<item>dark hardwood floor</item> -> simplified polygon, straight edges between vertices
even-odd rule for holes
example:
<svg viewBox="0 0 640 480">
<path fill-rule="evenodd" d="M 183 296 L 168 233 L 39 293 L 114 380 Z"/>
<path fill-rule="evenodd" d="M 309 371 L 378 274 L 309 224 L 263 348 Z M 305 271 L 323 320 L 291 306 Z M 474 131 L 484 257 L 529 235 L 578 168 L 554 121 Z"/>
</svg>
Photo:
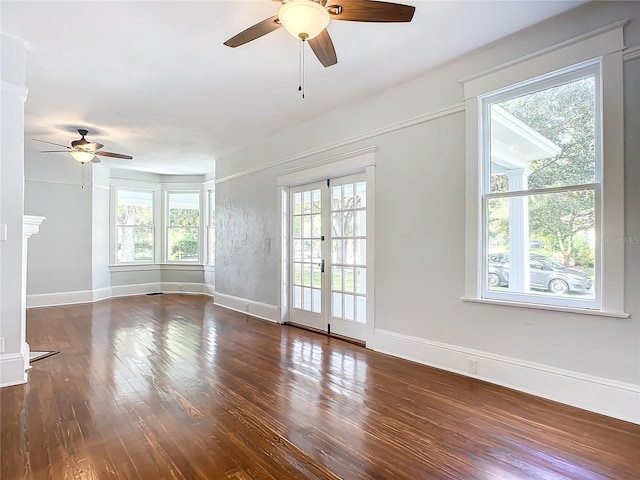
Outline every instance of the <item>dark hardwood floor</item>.
<svg viewBox="0 0 640 480">
<path fill-rule="evenodd" d="M 213 306 L 210 298 L 202 296 L 165 295 L 121 298 L 90 304 L 29 310 L 27 336 L 33 350 L 60 350 L 59 354 L 34 363 L 29 384 L 1 389 L 1 479 L 26 479 L 438 479 L 617 479 L 640 479 L 640 427 L 478 381 L 366 350 L 362 347 L 295 328 L 273 324 Z"/>
</svg>

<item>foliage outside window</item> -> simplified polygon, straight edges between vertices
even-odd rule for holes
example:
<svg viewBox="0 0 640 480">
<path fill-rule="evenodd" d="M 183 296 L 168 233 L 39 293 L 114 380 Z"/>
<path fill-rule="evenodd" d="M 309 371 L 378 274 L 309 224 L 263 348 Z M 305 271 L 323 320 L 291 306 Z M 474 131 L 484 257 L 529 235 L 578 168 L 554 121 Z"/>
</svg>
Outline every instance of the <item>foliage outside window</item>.
<svg viewBox="0 0 640 480">
<path fill-rule="evenodd" d="M 154 229 L 154 191 L 117 189 L 116 219 L 117 227 L 117 248 L 116 259 L 117 263 L 152 262 L 154 249 L 153 235 Z"/>
<path fill-rule="evenodd" d="M 485 273 L 483 292 L 485 298 L 520 300 L 537 303 L 596 308 L 599 260 L 596 237 L 598 226 L 601 161 L 599 91 L 599 71 L 597 63 L 552 74 L 536 82 L 527 82 L 482 97 L 483 139 L 482 199 L 484 228 L 483 269 Z"/>
<path fill-rule="evenodd" d="M 167 219 L 167 260 L 173 262 L 199 262 L 199 236 L 200 214 L 200 196 L 198 192 L 168 192 L 167 197 L 168 212 Z"/>
</svg>

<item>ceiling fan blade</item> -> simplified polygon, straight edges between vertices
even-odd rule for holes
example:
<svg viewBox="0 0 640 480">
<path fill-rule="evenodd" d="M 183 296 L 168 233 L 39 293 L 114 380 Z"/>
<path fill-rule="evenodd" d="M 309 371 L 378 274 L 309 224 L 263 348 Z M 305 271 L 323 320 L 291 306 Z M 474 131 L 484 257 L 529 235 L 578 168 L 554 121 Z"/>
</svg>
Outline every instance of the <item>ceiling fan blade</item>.
<svg viewBox="0 0 640 480">
<path fill-rule="evenodd" d="M 337 64 L 337 58 L 334 46 L 328 31 L 325 28 L 318 36 L 308 41 L 311 48 L 323 66 L 328 67 Z"/>
<path fill-rule="evenodd" d="M 89 142 L 85 140 L 75 140 L 77 141 L 72 141 L 71 143 L 73 147 L 78 147 L 86 151 L 93 151 L 98 150 L 103 147 L 103 145 L 99 143 L 95 142 Z"/>
<path fill-rule="evenodd" d="M 276 15 L 254 25 L 250 27 L 226 41 L 224 45 L 235 48 L 265 35 L 281 27 L 277 15 Z"/>
<path fill-rule="evenodd" d="M 60 150 L 52 150 L 48 151 L 40 151 L 37 153 L 69 153 L 69 151 L 67 150 L 64 151 Z"/>
<path fill-rule="evenodd" d="M 128 155 L 119 154 L 110 152 L 100 151 L 95 151 L 97 152 L 92 152 L 96 155 L 98 155 L 108 157 L 118 158 L 125 159 L 133 159 L 133 157 Z"/>
<path fill-rule="evenodd" d="M 32 139 L 32 140 L 40 142 L 49 144 L 54 145 L 65 148 L 69 150 L 72 150 L 71 147 L 64 145 L 59 144 L 52 142 L 36 139 Z"/>
<path fill-rule="evenodd" d="M 369 0 L 330 0 L 327 4 L 327 8 L 333 20 L 369 22 L 411 22 L 415 11 L 415 7 L 401 4 Z"/>
</svg>

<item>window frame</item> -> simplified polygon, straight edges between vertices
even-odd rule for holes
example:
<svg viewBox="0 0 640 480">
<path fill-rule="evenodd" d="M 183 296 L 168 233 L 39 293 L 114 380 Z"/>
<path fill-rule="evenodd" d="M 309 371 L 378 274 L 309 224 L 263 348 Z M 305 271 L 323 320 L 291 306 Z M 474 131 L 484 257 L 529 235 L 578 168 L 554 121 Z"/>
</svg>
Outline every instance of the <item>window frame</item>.
<svg viewBox="0 0 640 480">
<path fill-rule="evenodd" d="M 178 264 L 193 265 L 202 264 L 203 254 L 203 224 L 202 220 L 203 206 L 203 190 L 201 184 L 199 189 L 192 184 L 181 187 L 173 184 L 163 189 L 163 232 L 162 253 L 163 263 L 170 264 Z M 173 194 L 187 194 L 194 193 L 198 195 L 198 207 L 199 217 L 197 229 L 198 231 L 198 257 L 194 260 L 171 260 L 169 257 L 169 232 L 172 227 L 169 221 L 170 215 L 170 196 Z M 192 229 L 197 227 L 188 227 Z"/>
<path fill-rule="evenodd" d="M 160 189 L 155 185 L 145 185 L 125 183 L 111 186 L 110 211 L 110 257 L 109 262 L 111 266 L 146 265 L 151 265 L 157 263 L 159 258 L 161 241 L 160 242 L 158 223 L 159 199 Z M 119 191 L 143 192 L 148 192 L 152 194 L 152 236 L 153 240 L 152 249 L 152 260 L 125 262 L 118 261 L 118 230 L 121 225 L 118 222 L 117 210 L 119 205 L 118 201 Z"/>
<path fill-rule="evenodd" d="M 622 51 L 624 47 L 623 34 L 624 21 L 610 25 L 516 60 L 462 80 L 464 88 L 466 123 L 466 187 L 465 290 L 463 300 L 478 302 L 628 318 L 624 310 L 624 250 L 616 240 L 624 236 L 624 133 L 623 72 Z M 483 107 L 482 97 L 497 91 L 536 80 L 548 75 L 587 62 L 597 62 L 600 66 L 600 99 L 601 123 L 598 134 L 602 135 L 602 169 L 600 173 L 600 195 L 595 198 L 600 214 L 596 221 L 596 248 L 600 257 L 600 276 L 595 287 L 600 289 L 600 302 L 594 309 L 571 305 L 554 305 L 533 302 L 529 299 L 506 300 L 483 297 L 482 287 L 484 283 L 483 258 L 487 241 L 484 230 L 483 179 L 482 122 Z"/>
<path fill-rule="evenodd" d="M 481 165 L 479 173 L 481 185 L 480 195 L 482 234 L 481 244 L 482 254 L 479 260 L 481 272 L 489 272 L 488 251 L 489 244 L 488 219 L 489 202 L 493 199 L 509 199 L 521 197 L 527 198 L 537 195 L 593 190 L 594 194 L 595 220 L 595 230 L 600 231 L 599 224 L 602 217 L 601 208 L 602 168 L 602 133 L 601 70 L 600 59 L 594 59 L 553 72 L 478 97 L 481 104 L 481 122 L 480 129 L 482 154 L 480 159 Z M 594 182 L 586 184 L 574 184 L 562 186 L 499 192 L 491 192 L 491 107 L 507 100 L 539 92 L 589 77 L 595 77 L 595 163 Z M 518 292 L 504 292 L 489 289 L 485 276 L 480 286 L 480 295 L 482 299 L 491 299 L 505 301 L 525 302 L 553 306 L 581 308 L 599 310 L 601 305 L 601 252 L 597 238 L 594 250 L 595 277 L 594 286 L 594 297 L 589 299 L 538 295 L 534 293 Z"/>
</svg>

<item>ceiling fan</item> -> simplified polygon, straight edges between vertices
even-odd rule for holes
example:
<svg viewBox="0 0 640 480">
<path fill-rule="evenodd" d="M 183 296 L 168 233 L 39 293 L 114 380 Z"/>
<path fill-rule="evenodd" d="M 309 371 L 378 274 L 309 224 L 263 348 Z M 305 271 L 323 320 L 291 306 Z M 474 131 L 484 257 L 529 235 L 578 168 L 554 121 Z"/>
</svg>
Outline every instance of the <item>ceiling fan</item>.
<svg viewBox="0 0 640 480">
<path fill-rule="evenodd" d="M 72 141 L 70 146 L 72 147 L 42 140 L 34 139 L 32 140 L 65 148 L 67 150 L 56 150 L 42 151 L 39 153 L 70 153 L 74 159 L 83 165 L 88 162 L 99 163 L 100 159 L 96 156 L 110 157 L 124 159 L 133 159 L 132 156 L 109 152 L 99 150 L 104 147 L 102 144 L 94 142 L 90 142 L 85 139 L 85 135 L 89 134 L 87 129 L 78 129 L 78 133 L 81 135 L 81 139 Z"/>
<path fill-rule="evenodd" d="M 282 4 L 277 14 L 258 23 L 229 39 L 223 44 L 234 48 L 261 37 L 283 26 L 294 37 L 308 42 L 312 50 L 321 63 L 326 67 L 332 66 L 338 62 L 334 46 L 330 36 L 326 28 L 331 20 L 367 22 L 411 22 L 416 7 L 400 4 L 370 0 L 279 0 Z"/>
</svg>

